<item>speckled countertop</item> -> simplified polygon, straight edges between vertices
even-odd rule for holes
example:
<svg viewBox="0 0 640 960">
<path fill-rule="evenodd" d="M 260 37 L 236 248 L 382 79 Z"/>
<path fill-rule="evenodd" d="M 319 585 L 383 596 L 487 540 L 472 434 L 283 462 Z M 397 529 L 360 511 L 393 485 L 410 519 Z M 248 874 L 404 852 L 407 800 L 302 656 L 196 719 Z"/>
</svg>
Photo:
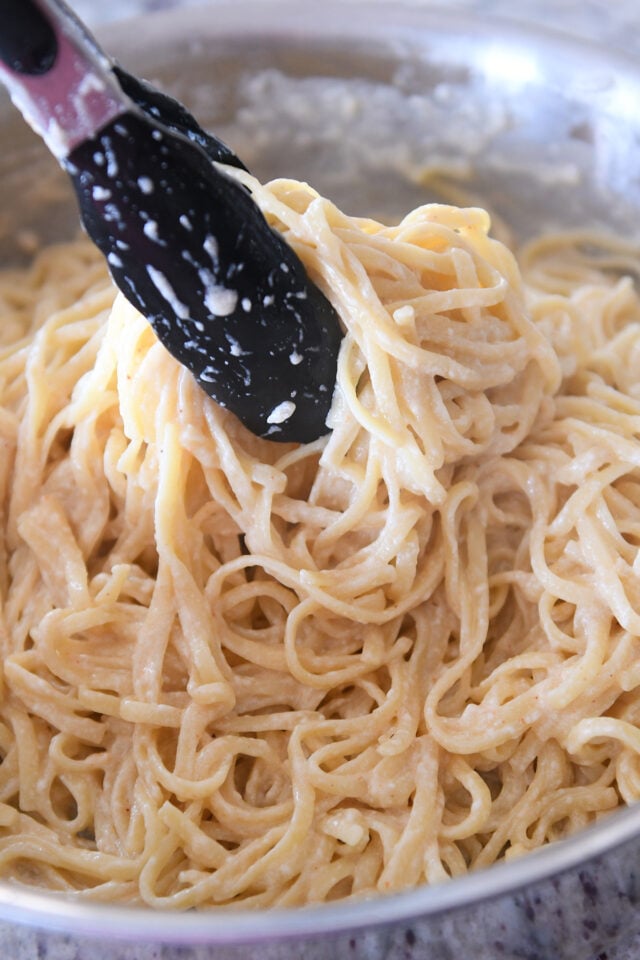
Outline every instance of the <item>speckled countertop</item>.
<svg viewBox="0 0 640 960">
<path fill-rule="evenodd" d="M 452 10 L 472 10 L 476 13 L 499 16 L 526 23 L 539 24 L 640 57 L 640 0 L 433 0 Z M 279 960 L 293 957 L 291 951 L 272 944 L 238 953 L 223 947 L 219 950 L 203 946 L 186 949 L 164 945 L 124 944 L 118 946 L 78 940 L 60 933 L 54 937 L 0 922 L 0 960 L 160 960 L 221 960 L 259 957 L 263 960 Z M 482 921 L 505 932 L 496 941 L 496 957 L 474 950 L 473 924 L 452 934 L 459 937 L 457 949 L 451 950 L 452 930 L 444 930 L 449 921 L 443 920 L 433 939 L 422 940 L 409 929 L 402 932 L 402 944 L 395 943 L 390 933 L 384 947 L 369 951 L 365 938 L 358 941 L 341 940 L 335 945 L 334 960 L 367 960 L 368 956 L 410 957 L 416 960 L 436 958 L 494 960 L 499 956 L 509 960 L 556 960 L 557 952 L 546 953 L 544 936 L 533 938 L 530 949 L 523 952 L 501 946 L 511 927 L 517 924 L 518 910 L 534 913 L 536 900 L 526 892 L 513 898 L 511 907 L 499 916 L 492 914 L 490 903 L 480 917 Z M 217 0 L 68 0 L 80 16 L 93 27 L 147 12 L 186 6 L 216 5 Z M 611 920 L 622 931 L 617 941 L 605 950 L 596 948 L 590 960 L 640 960 L 640 894 L 628 899 Z M 326 953 L 316 953 L 312 945 L 301 945 L 296 956 L 303 960 L 315 960 Z M 583 884 L 586 899 L 591 901 L 594 916 L 602 912 L 594 893 Z M 342 0 L 361 8 L 380 0 Z M 400 0 L 412 4 L 430 4 L 432 0 Z M 572 957 L 570 943 L 561 957 Z M 562 902 L 561 880 L 557 890 L 558 902 Z M 589 921 L 582 918 L 581 923 L 589 930 Z M 278 0 L 260 0 L 267 5 Z M 297 0 L 302 4 L 319 0 Z"/>
</svg>

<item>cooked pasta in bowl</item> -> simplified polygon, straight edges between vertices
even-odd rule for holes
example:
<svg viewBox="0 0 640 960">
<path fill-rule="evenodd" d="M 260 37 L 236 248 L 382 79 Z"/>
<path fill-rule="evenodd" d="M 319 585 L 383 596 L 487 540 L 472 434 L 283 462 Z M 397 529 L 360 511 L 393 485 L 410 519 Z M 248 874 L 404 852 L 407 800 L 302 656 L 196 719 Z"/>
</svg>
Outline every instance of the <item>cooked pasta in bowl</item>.
<svg viewBox="0 0 640 960">
<path fill-rule="evenodd" d="M 187 81 L 168 66 L 166 82 L 207 112 L 255 172 L 229 171 L 242 181 L 339 313 L 344 333 L 326 436 L 311 444 L 282 444 L 256 437 L 207 397 L 112 284 L 100 255 L 81 237 L 43 244 L 27 265 L 9 257 L 0 277 L 0 560 L 2 676 L 0 707 L 0 869 L 11 902 L 41 924 L 97 935 L 119 916 L 124 938 L 150 926 L 147 938 L 197 943 L 210 923 L 212 942 L 362 929 L 376 918 L 430 942 L 429 919 L 493 896 L 496 911 L 523 884 L 546 882 L 636 835 L 631 813 L 608 816 L 639 799 L 640 439 L 638 252 L 620 182 L 592 171 L 599 117 L 576 85 L 556 95 L 571 119 L 555 170 L 545 164 L 548 136 L 536 141 L 554 85 L 547 77 L 534 126 L 514 108 L 537 89 L 516 90 L 488 66 L 489 31 L 475 35 L 444 17 L 406 11 L 396 24 L 394 60 L 384 37 L 396 18 L 381 6 L 355 69 L 347 55 L 361 28 L 338 10 L 313 40 L 296 37 L 308 14 L 286 6 L 285 33 L 257 11 L 266 61 L 226 76 L 225 33 L 251 48 L 231 8 L 210 28 L 211 48 L 197 45 Z M 238 97 L 231 118 L 216 101 L 216 83 L 197 71 L 211 62 Z M 434 56 L 427 35 L 409 41 L 416 22 L 456 42 Z M 339 160 L 316 184 L 310 152 Z M 452 125 L 440 135 L 429 126 L 442 110 Z M 39 247 L 39 235 L 21 232 L 21 245 Z M 566 193 L 566 210 L 540 199 Z M 517 49 L 518 33 L 505 28 L 504 45 Z M 479 124 L 470 91 L 488 110 Z"/>
</svg>

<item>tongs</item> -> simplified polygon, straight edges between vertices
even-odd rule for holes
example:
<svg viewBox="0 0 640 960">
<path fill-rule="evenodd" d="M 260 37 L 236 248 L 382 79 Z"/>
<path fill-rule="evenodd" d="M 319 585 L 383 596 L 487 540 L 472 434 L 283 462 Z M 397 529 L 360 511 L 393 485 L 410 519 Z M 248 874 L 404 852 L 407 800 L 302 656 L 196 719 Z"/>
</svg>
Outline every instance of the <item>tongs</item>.
<svg viewBox="0 0 640 960">
<path fill-rule="evenodd" d="M 255 434 L 279 441 L 311 442 L 327 432 L 326 419 L 331 404 L 342 332 L 336 311 L 308 275 L 298 255 L 267 222 L 248 190 L 220 165 L 244 166 L 222 142 L 205 132 L 183 106 L 114 65 L 67 6 L 59 0 L 0 0 L 0 74 L 17 106 L 68 173 L 76 192 L 84 228 L 105 256 L 115 283 L 152 325 L 160 341 L 191 372 L 210 397 L 233 412 Z"/>
</svg>

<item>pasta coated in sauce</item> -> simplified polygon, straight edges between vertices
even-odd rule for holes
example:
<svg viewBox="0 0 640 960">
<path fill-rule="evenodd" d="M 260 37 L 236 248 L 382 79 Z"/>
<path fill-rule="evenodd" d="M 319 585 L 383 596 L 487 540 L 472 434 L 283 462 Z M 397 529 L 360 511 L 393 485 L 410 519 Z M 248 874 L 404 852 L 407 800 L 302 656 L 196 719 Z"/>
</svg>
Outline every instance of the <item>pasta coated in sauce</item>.
<svg viewBox="0 0 640 960">
<path fill-rule="evenodd" d="M 29 270 L 0 274 L 0 636 L 3 669 L 0 702 L 0 875 L 75 896 L 172 908 L 295 905 L 435 883 L 551 842 L 640 797 L 640 591 L 638 587 L 640 528 L 640 302 L 630 280 L 614 278 L 637 262 L 632 251 L 580 236 L 547 236 L 515 258 L 490 235 L 485 211 L 433 205 L 416 210 L 395 227 L 347 217 L 305 185 L 283 180 L 264 186 L 250 180 L 253 195 L 336 307 L 346 327 L 328 436 L 310 445 L 285 447 L 255 438 L 208 398 L 157 342 L 149 326 L 112 288 L 96 253 L 84 242 L 45 249 Z"/>
</svg>

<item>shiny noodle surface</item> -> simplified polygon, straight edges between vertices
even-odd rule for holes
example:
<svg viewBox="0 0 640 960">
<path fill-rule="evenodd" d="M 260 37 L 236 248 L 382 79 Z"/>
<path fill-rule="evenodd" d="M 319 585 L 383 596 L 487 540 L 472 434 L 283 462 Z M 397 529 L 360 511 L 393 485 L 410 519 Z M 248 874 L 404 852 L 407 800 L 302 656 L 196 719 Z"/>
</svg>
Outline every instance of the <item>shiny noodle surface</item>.
<svg viewBox="0 0 640 960">
<path fill-rule="evenodd" d="M 98 256 L 85 241 L 43 250 L 29 269 L 0 274 L 0 875 L 74 896 L 171 908 L 294 905 L 436 883 L 553 841 L 640 796 L 640 386 L 640 302 L 626 274 L 638 268 L 635 251 L 585 235 L 548 236 L 522 253 L 521 269 L 505 246 L 489 237 L 485 211 L 433 205 L 418 209 L 394 228 L 346 216 L 306 186 L 290 181 L 251 185 L 257 199 L 337 307 L 346 329 L 328 437 L 303 447 L 257 440 L 208 398 L 157 342 L 149 325 L 111 287 Z"/>
</svg>

